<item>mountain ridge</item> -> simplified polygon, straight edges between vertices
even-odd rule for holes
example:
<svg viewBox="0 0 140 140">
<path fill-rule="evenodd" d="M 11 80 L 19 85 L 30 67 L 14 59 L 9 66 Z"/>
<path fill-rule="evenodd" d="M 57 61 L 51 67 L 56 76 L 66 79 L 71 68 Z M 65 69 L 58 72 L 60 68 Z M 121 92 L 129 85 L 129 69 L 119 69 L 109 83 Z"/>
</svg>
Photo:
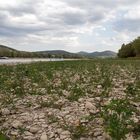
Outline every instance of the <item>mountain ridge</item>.
<svg viewBox="0 0 140 140">
<path fill-rule="evenodd" d="M 48 58 L 52 57 L 61 58 L 87 58 L 104 57 L 116 57 L 117 55 L 118 54 L 114 52 L 109 50 L 104 51 L 100 52 L 97 51 L 89 53 L 90 52 L 81 51 L 77 53 L 73 53 L 63 50 L 52 50 L 40 51 L 30 52 L 24 51 L 20 51 L 4 45 L 0 45 L 0 57 L 4 56 L 11 57 L 31 57 Z"/>
<path fill-rule="evenodd" d="M 117 53 L 109 50 L 105 50 L 107 51 L 100 51 L 102 52 L 97 51 L 88 53 L 89 52 L 85 52 L 83 51 L 77 53 L 80 54 L 84 56 L 91 57 L 116 57 L 117 55 Z"/>
</svg>

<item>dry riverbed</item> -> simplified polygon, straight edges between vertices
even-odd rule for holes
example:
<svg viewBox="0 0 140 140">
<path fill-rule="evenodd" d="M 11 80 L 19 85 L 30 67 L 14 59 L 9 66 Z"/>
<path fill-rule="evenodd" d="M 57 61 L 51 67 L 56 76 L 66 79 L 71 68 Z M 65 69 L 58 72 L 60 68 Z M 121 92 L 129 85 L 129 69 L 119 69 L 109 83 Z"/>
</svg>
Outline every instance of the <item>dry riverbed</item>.
<svg viewBox="0 0 140 140">
<path fill-rule="evenodd" d="M 23 65 L 9 66 L 0 66 L 0 108 L 1 106 L 0 115 L 0 132 L 7 136 L 12 140 L 111 140 L 116 138 L 118 136 L 113 135 L 114 131 L 116 134 L 116 129 L 118 129 L 118 135 L 122 138 L 122 132 L 126 133 L 124 137 L 128 140 L 138 140 L 140 136 L 140 65 L 139 61 L 111 60 L 98 60 L 92 61 L 80 61 L 36 63 Z M 117 114 L 112 121 L 110 118 Z M 127 123 L 131 120 L 132 124 Z M 122 124 L 117 123 L 122 121 Z M 115 122 L 116 117 L 118 120 Z M 132 110 L 128 109 L 132 107 Z M 129 132 L 125 132 L 126 129 Z"/>
</svg>

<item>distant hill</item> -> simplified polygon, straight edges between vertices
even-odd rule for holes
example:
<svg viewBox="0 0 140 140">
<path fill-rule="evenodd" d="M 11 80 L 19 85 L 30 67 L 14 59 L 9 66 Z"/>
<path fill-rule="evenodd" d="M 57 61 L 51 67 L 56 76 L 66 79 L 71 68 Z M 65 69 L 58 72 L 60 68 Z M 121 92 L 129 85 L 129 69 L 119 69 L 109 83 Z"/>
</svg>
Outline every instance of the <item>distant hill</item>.
<svg viewBox="0 0 140 140">
<path fill-rule="evenodd" d="M 14 51 L 18 51 L 16 50 L 11 48 L 3 45 L 0 45 L 0 52 L 5 51 L 11 51 L 9 52 Z"/>
<path fill-rule="evenodd" d="M 84 51 L 77 53 L 81 55 L 82 55 L 86 57 L 92 57 L 90 58 L 97 57 L 116 57 L 117 55 L 118 54 L 112 51 L 107 50 L 109 51 L 97 52 L 98 51 L 90 53 L 86 52 L 82 52 Z"/>
<path fill-rule="evenodd" d="M 18 51 L 9 47 L 2 45 L 0 45 L 0 57 L 4 57 L 5 56 L 9 57 L 13 57 L 16 52 L 17 55 Z"/>
<path fill-rule="evenodd" d="M 30 58 L 34 58 L 32 57 L 39 58 L 81 58 L 82 56 L 78 54 L 74 53 L 71 53 L 63 50 L 59 50 L 45 51 L 31 52 L 19 51 L 15 49 L 13 49 L 9 47 L 2 45 L 0 45 L 0 57 L 15 57 Z"/>
<path fill-rule="evenodd" d="M 50 51 L 45 51 L 35 52 L 38 54 L 43 56 L 54 57 L 58 57 L 62 58 L 60 57 L 67 58 L 72 58 L 70 57 L 75 58 L 81 57 L 81 55 L 75 53 L 71 53 L 63 50 L 52 50 Z"/>
<path fill-rule="evenodd" d="M 95 52 L 90 53 L 81 51 L 82 52 L 77 53 L 73 53 L 62 50 L 57 50 L 45 51 L 29 52 L 21 51 L 14 49 L 11 48 L 3 45 L 0 45 L 0 57 L 21 57 L 25 58 L 29 57 L 30 58 L 34 57 L 39 58 L 88 58 L 101 57 L 105 58 L 103 57 L 116 57 L 117 55 L 116 53 L 111 51 Z"/>
</svg>

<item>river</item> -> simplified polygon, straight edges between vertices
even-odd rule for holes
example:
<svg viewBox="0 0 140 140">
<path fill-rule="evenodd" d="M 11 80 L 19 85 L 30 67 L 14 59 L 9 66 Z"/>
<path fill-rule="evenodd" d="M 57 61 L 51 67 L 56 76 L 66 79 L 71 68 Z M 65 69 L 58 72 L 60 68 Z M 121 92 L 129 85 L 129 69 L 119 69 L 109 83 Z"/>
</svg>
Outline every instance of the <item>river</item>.
<svg viewBox="0 0 140 140">
<path fill-rule="evenodd" d="M 73 59 L 60 59 L 56 58 L 58 59 L 53 58 L 49 59 L 47 58 L 10 58 L 6 59 L 0 59 L 0 63 L 1 65 L 4 64 L 11 64 L 9 65 L 13 64 L 17 64 L 28 63 L 37 62 L 41 62 L 56 61 L 60 61 L 71 60 Z"/>
</svg>

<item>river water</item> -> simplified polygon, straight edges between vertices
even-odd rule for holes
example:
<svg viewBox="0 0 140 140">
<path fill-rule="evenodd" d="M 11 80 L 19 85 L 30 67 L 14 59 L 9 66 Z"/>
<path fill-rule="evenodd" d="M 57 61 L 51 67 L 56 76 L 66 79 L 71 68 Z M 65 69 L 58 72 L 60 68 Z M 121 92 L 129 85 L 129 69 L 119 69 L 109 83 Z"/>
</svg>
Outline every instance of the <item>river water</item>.
<svg viewBox="0 0 140 140">
<path fill-rule="evenodd" d="M 69 59 L 58 59 L 50 58 L 52 59 L 44 58 L 11 58 L 13 59 L 9 58 L 7 59 L 0 59 L 0 64 L 16 64 L 29 63 L 35 62 L 39 62 L 43 61 L 41 62 L 55 61 L 60 61 L 71 60 Z"/>
</svg>

